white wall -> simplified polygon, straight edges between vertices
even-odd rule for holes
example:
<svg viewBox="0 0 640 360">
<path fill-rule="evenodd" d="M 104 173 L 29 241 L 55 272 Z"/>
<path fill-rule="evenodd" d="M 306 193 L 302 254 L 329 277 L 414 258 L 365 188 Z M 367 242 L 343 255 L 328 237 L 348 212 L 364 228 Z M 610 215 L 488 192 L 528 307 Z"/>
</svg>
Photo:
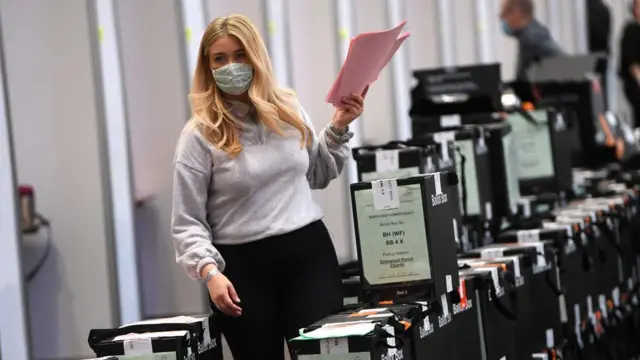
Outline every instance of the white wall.
<svg viewBox="0 0 640 360">
<path fill-rule="evenodd" d="M 440 66 L 441 62 L 441 57 L 439 48 L 437 6 L 437 0 L 405 0 L 406 4 L 407 28 L 411 33 L 411 37 L 406 41 L 409 48 L 409 58 L 410 66 L 412 70 L 431 68 Z"/>
<path fill-rule="evenodd" d="M 178 2 L 174 0 L 120 0 L 116 2 L 121 38 L 122 60 L 129 123 L 134 181 L 137 193 L 148 196 L 148 200 L 138 209 L 136 222 L 139 259 L 139 269 L 142 289 L 143 316 L 153 317 L 187 313 L 198 313 L 206 310 L 205 297 L 201 285 L 191 281 L 176 263 L 170 235 L 170 222 L 172 199 L 172 164 L 176 142 L 182 128 L 188 119 L 186 56 L 184 52 L 184 33 L 181 23 Z"/>
<path fill-rule="evenodd" d="M 387 142 L 396 138 L 395 134 L 396 132 L 394 106 L 394 98 L 391 65 L 389 64 L 382 72 L 377 82 L 371 86 L 366 98 L 366 110 L 363 116 L 361 123 L 362 138 L 363 144 L 379 144 Z M 355 24 L 354 29 L 356 34 L 365 32 L 378 31 L 384 29 L 390 28 L 387 16 L 386 0 L 354 0 Z M 408 42 L 414 39 L 410 38 L 401 46 L 407 46 Z"/>
<path fill-rule="evenodd" d="M 290 34 L 289 42 L 291 47 L 290 54 L 292 82 L 301 102 L 310 116 L 318 132 L 329 123 L 333 114 L 333 106 L 323 102 L 338 72 L 338 35 L 333 1 L 299 1 L 295 0 L 289 2 L 288 14 Z M 347 206 L 348 201 L 345 197 L 347 193 L 346 171 L 342 176 L 331 183 L 327 189 L 314 192 L 315 199 L 323 208 L 325 215 L 324 220 L 333 238 L 337 253 L 341 261 L 352 260 L 350 220 L 351 214 Z M 365 109 L 365 118 L 369 112 Z"/>
<path fill-rule="evenodd" d="M 116 318 L 113 281 L 113 273 L 110 268 L 111 253 L 107 212 L 105 206 L 106 192 L 102 136 L 96 104 L 96 79 L 92 61 L 87 3 L 70 0 L 47 1 L 25 0 L 20 1 L 2 0 L 2 21 L 15 147 L 18 181 L 35 185 L 38 210 L 52 221 L 54 248 L 45 266 L 32 283 L 28 284 L 28 293 L 34 357 L 38 359 L 85 357 L 92 354 L 86 342 L 89 329 L 114 326 Z"/>
<path fill-rule="evenodd" d="M 476 17 L 475 8 L 472 2 L 465 0 L 447 0 L 452 2 L 451 6 L 453 10 L 455 31 L 454 33 L 455 51 L 456 56 L 455 63 L 458 65 L 470 65 L 478 62 L 476 51 L 477 32 L 480 31 Z"/>
</svg>

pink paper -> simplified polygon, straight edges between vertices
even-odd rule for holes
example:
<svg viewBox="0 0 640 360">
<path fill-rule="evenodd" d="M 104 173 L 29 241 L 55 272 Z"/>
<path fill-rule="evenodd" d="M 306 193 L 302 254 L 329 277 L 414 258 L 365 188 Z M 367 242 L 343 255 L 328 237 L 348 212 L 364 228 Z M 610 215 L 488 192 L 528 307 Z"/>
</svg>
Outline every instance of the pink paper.
<svg viewBox="0 0 640 360">
<path fill-rule="evenodd" d="M 378 79 L 380 72 L 384 69 L 405 39 L 411 35 L 407 32 L 400 34 L 407 21 L 404 21 L 392 29 L 376 32 L 372 32 L 360 34 L 351 40 L 348 53 L 342 67 L 325 100 L 337 107 L 341 105 L 341 98 L 352 93 L 361 94 L 365 88 L 373 83 Z"/>
</svg>

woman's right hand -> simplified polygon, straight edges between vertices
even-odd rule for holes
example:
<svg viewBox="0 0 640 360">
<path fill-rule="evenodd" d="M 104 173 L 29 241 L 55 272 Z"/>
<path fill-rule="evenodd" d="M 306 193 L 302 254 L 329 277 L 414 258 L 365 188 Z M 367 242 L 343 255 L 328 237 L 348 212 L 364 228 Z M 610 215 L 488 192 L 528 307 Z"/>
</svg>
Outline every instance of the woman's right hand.
<svg viewBox="0 0 640 360">
<path fill-rule="evenodd" d="M 240 301 L 233 285 L 223 273 L 218 273 L 212 277 L 207 284 L 207 286 L 211 300 L 217 308 L 225 314 L 231 316 L 236 317 L 242 315 L 242 309 L 237 305 Z"/>
</svg>

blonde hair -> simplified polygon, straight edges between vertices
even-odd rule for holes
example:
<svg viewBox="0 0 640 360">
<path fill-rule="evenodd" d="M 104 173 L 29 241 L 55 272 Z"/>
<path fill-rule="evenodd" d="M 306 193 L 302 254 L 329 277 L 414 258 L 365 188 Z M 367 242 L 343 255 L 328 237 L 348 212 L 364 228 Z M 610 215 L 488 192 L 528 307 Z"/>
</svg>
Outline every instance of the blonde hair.
<svg viewBox="0 0 640 360">
<path fill-rule="evenodd" d="M 254 71 L 252 83 L 248 91 L 248 95 L 257 115 L 257 119 L 270 130 L 282 136 L 282 123 L 286 123 L 299 131 L 301 135 L 301 147 L 309 146 L 311 139 L 311 130 L 294 109 L 295 95 L 292 91 L 281 88 L 276 84 L 270 59 L 265 45 L 256 28 L 246 16 L 235 14 L 229 16 L 216 18 L 209 24 L 201 40 L 198 58 L 189 98 L 191 105 L 192 119 L 205 138 L 215 146 L 233 156 L 238 154 L 243 150 L 239 140 L 239 123 L 226 107 L 222 92 L 217 87 L 210 68 L 209 48 L 219 39 L 226 36 L 233 36 L 242 44 Z"/>
</svg>

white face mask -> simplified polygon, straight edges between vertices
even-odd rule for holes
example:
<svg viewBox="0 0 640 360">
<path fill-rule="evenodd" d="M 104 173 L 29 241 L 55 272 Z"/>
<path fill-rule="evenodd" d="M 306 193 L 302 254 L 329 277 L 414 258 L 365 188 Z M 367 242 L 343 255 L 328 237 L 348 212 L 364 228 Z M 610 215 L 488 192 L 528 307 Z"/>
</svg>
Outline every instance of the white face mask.
<svg viewBox="0 0 640 360">
<path fill-rule="evenodd" d="M 251 64 L 241 63 L 230 63 L 218 69 L 212 70 L 213 77 L 218 87 L 224 92 L 233 95 L 239 95 L 247 91 L 251 84 L 253 76 L 253 68 Z"/>
</svg>

